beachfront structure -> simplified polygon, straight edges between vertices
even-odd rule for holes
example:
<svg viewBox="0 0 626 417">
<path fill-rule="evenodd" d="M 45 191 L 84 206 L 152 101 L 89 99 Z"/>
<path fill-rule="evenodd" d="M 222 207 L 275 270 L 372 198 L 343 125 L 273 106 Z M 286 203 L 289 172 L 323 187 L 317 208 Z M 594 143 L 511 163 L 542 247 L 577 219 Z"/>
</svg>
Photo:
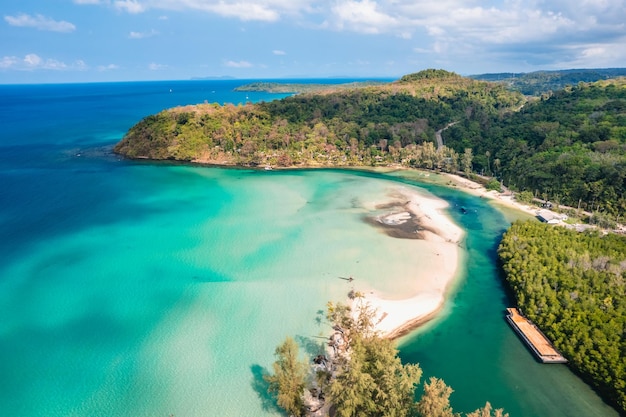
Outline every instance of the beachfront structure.
<svg viewBox="0 0 626 417">
<path fill-rule="evenodd" d="M 537 218 L 541 221 L 550 224 L 557 224 L 567 219 L 567 215 L 563 215 L 549 210 L 539 210 L 537 213 Z"/>
</svg>

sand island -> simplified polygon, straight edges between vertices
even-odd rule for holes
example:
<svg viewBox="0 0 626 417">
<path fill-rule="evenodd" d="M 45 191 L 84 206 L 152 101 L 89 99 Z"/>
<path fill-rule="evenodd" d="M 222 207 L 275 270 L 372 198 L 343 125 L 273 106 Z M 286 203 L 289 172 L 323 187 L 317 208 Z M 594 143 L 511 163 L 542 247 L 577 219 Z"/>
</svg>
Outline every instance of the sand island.
<svg viewBox="0 0 626 417">
<path fill-rule="evenodd" d="M 395 338 L 402 336 L 433 317 L 442 306 L 445 300 L 446 293 L 458 275 L 459 265 L 463 258 L 462 240 L 465 233 L 445 212 L 449 205 L 446 201 L 432 195 L 403 186 L 393 187 L 388 200 L 383 202 L 370 202 L 368 208 L 373 214 L 365 218 L 366 222 L 392 237 L 404 239 L 414 239 L 419 251 L 414 262 L 419 262 L 418 275 L 412 278 L 415 282 L 412 293 L 408 293 L 405 298 L 389 298 L 375 289 L 359 288 L 358 281 L 355 287 L 364 297 L 360 302 L 365 302 L 377 311 L 377 328 L 384 337 Z"/>
</svg>

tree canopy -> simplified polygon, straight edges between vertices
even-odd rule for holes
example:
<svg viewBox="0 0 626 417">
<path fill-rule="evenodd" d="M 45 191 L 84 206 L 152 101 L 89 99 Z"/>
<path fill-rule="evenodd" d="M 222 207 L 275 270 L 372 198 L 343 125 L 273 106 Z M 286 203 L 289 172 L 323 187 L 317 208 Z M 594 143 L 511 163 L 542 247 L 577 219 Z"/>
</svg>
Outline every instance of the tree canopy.
<svg viewBox="0 0 626 417">
<path fill-rule="evenodd" d="M 606 400 L 616 405 L 622 412 L 626 411 L 626 237 L 614 234 L 601 235 L 597 232 L 582 233 L 533 221 L 514 223 L 504 236 L 498 250 L 506 278 L 522 311 L 548 336 L 569 361 L 570 365 L 595 387 Z"/>
<path fill-rule="evenodd" d="M 453 412 L 449 399 L 452 389 L 439 379 L 433 377 L 424 386 L 424 393 L 419 401 L 414 398 L 422 373 L 418 364 L 402 364 L 392 340 L 381 338 L 376 332 L 374 320 L 376 312 L 357 295 L 354 308 L 342 303 L 328 303 L 326 317 L 334 331 L 329 340 L 328 347 L 315 357 L 309 360 L 310 365 L 307 377 L 302 373 L 296 346 L 292 338 L 287 338 L 276 350 L 277 361 L 273 365 L 274 373 L 266 376 L 266 380 L 270 383 L 269 390 L 275 397 L 279 406 L 291 415 L 300 416 L 310 412 L 329 411 L 332 406 L 334 414 L 340 417 L 461 417 Z M 485 406 L 467 416 L 491 416 L 492 406 L 487 402 Z M 496 410 L 496 416 L 507 417 L 502 410 Z M 301 383 L 309 380 L 309 385 Z"/>
<path fill-rule="evenodd" d="M 457 151 L 471 147 L 475 154 L 473 161 L 474 169 L 499 178 L 510 188 L 520 191 L 529 191 L 539 197 L 593 212 L 598 211 L 610 214 L 615 220 L 617 215 L 626 213 L 626 78 L 569 87 L 526 104 L 520 111 L 502 116 L 487 117 L 482 120 L 467 118 L 444 131 L 445 144 Z"/>
<path fill-rule="evenodd" d="M 460 161 L 459 152 L 445 147 L 437 151 L 434 134 L 453 120 L 458 120 L 468 114 L 496 114 L 518 108 L 525 99 L 519 94 L 509 92 L 502 86 L 492 83 L 477 81 L 440 70 L 428 70 L 395 82 L 376 86 L 346 87 L 293 96 L 271 102 L 236 106 L 230 105 L 204 104 L 174 108 L 146 118 L 131 128 L 114 150 L 118 153 L 133 158 L 166 159 L 233 165 L 312 166 L 368 166 L 393 163 L 456 172 Z"/>
</svg>

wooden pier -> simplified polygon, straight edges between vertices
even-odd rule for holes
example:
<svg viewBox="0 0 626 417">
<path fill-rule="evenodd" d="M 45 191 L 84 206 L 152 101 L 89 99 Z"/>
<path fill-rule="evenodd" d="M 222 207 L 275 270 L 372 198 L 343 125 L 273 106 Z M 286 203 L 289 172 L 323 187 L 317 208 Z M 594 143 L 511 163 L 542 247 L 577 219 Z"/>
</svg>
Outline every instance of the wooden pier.
<svg viewBox="0 0 626 417">
<path fill-rule="evenodd" d="M 566 363 L 567 359 L 563 357 L 544 334 L 528 319 L 520 314 L 516 308 L 507 308 L 507 314 L 506 319 L 512 327 L 525 342 L 541 362 L 546 363 Z"/>
</svg>

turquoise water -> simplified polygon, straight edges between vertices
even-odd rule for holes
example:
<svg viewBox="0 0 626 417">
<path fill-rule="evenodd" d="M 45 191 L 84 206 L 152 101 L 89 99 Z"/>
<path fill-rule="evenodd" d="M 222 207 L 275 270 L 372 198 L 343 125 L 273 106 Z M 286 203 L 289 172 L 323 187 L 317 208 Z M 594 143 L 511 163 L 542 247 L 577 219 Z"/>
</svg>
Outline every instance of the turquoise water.
<svg viewBox="0 0 626 417">
<path fill-rule="evenodd" d="M 235 81 L 205 81 L 41 86 L 0 86 L 0 183 L 0 358 L 0 408 L 10 416 L 247 416 L 279 415 L 267 401 L 261 374 L 273 361 L 273 350 L 288 334 L 296 337 L 306 351 L 316 351 L 329 329 L 316 319 L 328 300 L 343 300 L 351 285 L 338 276 L 358 276 L 358 285 L 394 296 L 410 285 L 421 258 L 410 241 L 390 238 L 362 222 L 370 202 L 384 200 L 391 188 L 417 183 L 398 174 L 383 175 L 336 171 L 275 172 L 217 169 L 122 161 L 110 153 L 110 148 L 138 118 L 174 105 L 208 101 L 245 101 L 245 93 L 232 93 Z M 501 319 L 506 299 L 495 273 L 493 249 L 507 221 L 479 199 L 433 185 L 421 186 L 451 202 L 451 214 L 468 232 L 466 270 L 440 318 L 401 342 L 402 358 L 420 363 L 427 374 L 441 376 L 457 390 L 452 399 L 457 411 L 469 411 L 489 401 L 516 416 L 616 416 L 564 366 L 543 366 L 536 363 Z M 476 210 L 463 216 L 454 208 L 462 205 Z M 258 93 L 253 100 L 268 100 L 275 97 Z"/>
</svg>

